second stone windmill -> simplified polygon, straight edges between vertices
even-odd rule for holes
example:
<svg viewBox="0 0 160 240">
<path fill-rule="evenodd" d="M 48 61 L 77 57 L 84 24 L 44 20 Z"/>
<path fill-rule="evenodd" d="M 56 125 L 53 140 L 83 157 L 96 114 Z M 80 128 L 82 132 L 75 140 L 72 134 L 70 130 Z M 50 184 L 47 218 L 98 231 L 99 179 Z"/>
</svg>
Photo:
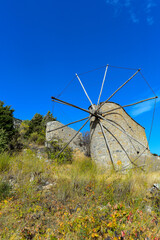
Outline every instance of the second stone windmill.
<svg viewBox="0 0 160 240">
<path fill-rule="evenodd" d="M 101 88 L 98 99 L 97 104 L 93 104 L 79 76 L 76 73 L 76 77 L 84 91 L 84 92 L 90 103 L 89 109 L 85 109 L 52 96 L 52 99 L 54 102 L 61 103 L 88 113 L 90 115 L 87 117 L 70 123 L 66 125 L 55 127 L 57 128 L 48 128 L 46 132 L 56 132 L 63 131 L 63 129 L 70 125 L 78 122 L 85 121 L 85 122 L 78 131 L 73 133 L 70 139 L 66 144 L 59 154 L 61 154 L 68 145 L 71 145 L 74 140 L 79 134 L 79 133 L 90 120 L 90 142 L 91 158 L 98 163 L 107 167 L 113 167 L 116 171 L 118 168 L 118 163 L 121 162 L 123 168 L 128 168 L 132 166 L 137 166 L 137 161 L 138 159 L 150 154 L 148 143 L 145 132 L 144 128 L 128 115 L 124 108 L 139 104 L 153 99 L 156 101 L 157 96 L 141 100 L 137 102 L 123 106 L 121 106 L 117 103 L 111 102 L 111 98 L 127 84 L 138 74 L 141 74 L 140 69 L 137 69 L 136 72 L 115 91 L 105 101 L 100 103 L 100 101 L 105 81 L 108 68 L 113 66 L 107 65 L 105 67 L 105 71 L 103 79 Z"/>
</svg>

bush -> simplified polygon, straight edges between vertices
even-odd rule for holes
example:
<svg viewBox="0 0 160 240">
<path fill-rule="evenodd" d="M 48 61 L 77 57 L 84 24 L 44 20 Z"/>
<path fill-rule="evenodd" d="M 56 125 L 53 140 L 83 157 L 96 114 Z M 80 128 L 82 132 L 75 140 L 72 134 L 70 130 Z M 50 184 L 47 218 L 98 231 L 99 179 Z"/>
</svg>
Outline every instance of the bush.
<svg viewBox="0 0 160 240">
<path fill-rule="evenodd" d="M 10 196 L 10 192 L 11 188 L 10 184 L 6 182 L 1 182 L 0 185 L 0 201 L 1 201 Z"/>
<path fill-rule="evenodd" d="M 56 120 L 50 112 L 49 112 L 44 116 L 40 115 L 42 114 L 36 113 L 34 116 L 30 121 L 28 120 L 23 121 L 20 126 L 19 131 L 20 135 L 20 139 L 24 144 L 28 144 L 30 141 L 33 142 L 37 143 L 39 145 L 44 145 L 45 141 L 45 137 L 46 127 L 47 122 L 51 121 L 55 121 Z"/>
<path fill-rule="evenodd" d="M 0 101 L 0 129 L 4 129 L 7 133 L 8 139 L 8 141 L 12 138 L 15 132 L 14 125 L 14 121 L 13 114 L 14 110 L 9 108 L 11 107 L 9 106 L 4 106 L 4 102 Z"/>
<path fill-rule="evenodd" d="M 8 149 L 9 146 L 11 141 L 12 140 L 14 135 L 15 135 L 14 122 L 13 114 L 14 110 L 9 108 L 11 107 L 9 106 L 4 106 L 4 102 L 0 101 L 0 143 L 0 152 L 1 152 Z"/>
<path fill-rule="evenodd" d="M 4 151 L 8 150 L 8 136 L 6 132 L 6 129 L 5 131 L 2 127 L 0 130 L 0 153 L 4 152 Z"/>
<path fill-rule="evenodd" d="M 29 140 L 32 142 L 36 142 L 38 138 L 38 136 L 39 136 L 37 132 L 33 132 L 30 136 Z"/>
<path fill-rule="evenodd" d="M 64 144 L 63 144 L 61 140 L 56 140 L 58 141 L 54 141 L 50 142 L 50 146 L 51 147 L 47 148 L 48 157 L 51 159 L 54 159 L 58 164 L 71 163 L 72 163 L 72 154 L 73 152 L 70 147 L 65 148 L 63 152 L 57 157 L 57 156 L 63 148 L 66 145 Z"/>
<path fill-rule="evenodd" d="M 45 135 L 43 136 L 44 135 L 39 135 L 37 141 L 35 142 L 39 145 L 44 145 L 45 141 Z"/>
<path fill-rule="evenodd" d="M 9 170 L 10 164 L 10 160 L 11 162 L 10 156 L 6 153 L 2 153 L 4 154 L 0 154 L 0 172 L 3 172 Z"/>
</svg>

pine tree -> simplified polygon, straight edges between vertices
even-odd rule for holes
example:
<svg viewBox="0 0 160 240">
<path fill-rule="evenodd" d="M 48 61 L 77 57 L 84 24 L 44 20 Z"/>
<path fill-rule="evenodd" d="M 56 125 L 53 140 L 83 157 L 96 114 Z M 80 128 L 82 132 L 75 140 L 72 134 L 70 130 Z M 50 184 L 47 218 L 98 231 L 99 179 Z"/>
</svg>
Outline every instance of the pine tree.
<svg viewBox="0 0 160 240">
<path fill-rule="evenodd" d="M 12 140 L 14 135 L 15 135 L 14 121 L 13 114 L 14 110 L 9 106 L 4 106 L 4 102 L 0 101 L 0 125 L 1 135 L 1 139 L 4 139 L 5 141 L 5 147 L 7 143 L 9 146 L 9 144 Z"/>
</svg>

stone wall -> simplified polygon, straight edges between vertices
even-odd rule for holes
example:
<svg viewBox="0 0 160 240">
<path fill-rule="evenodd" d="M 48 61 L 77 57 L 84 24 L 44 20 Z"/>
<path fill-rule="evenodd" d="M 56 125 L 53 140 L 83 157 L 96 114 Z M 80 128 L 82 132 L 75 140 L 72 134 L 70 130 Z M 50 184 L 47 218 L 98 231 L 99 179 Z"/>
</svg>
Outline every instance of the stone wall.
<svg viewBox="0 0 160 240">
<path fill-rule="evenodd" d="M 51 131 L 53 130 L 60 127 L 64 126 L 63 124 L 57 121 L 51 121 L 53 122 L 48 122 L 46 128 L 46 142 L 49 142 L 53 140 L 58 139 L 62 140 L 64 143 L 68 143 L 71 139 L 71 138 L 78 132 L 73 129 L 69 127 L 65 127 L 57 130 L 55 131 Z M 83 134 L 79 133 L 78 134 L 74 139 L 69 145 L 73 150 L 78 149 L 79 149 L 84 152 L 85 150 L 85 149 L 82 143 L 83 143 L 82 139 L 82 135 Z"/>
<path fill-rule="evenodd" d="M 148 146 L 147 137 L 146 139 L 145 129 L 130 117 L 123 108 L 119 108 L 119 109 L 112 111 L 106 115 L 101 115 L 110 121 L 108 122 L 102 119 L 101 122 L 106 128 L 104 132 L 106 136 L 115 167 L 117 167 L 117 164 L 120 160 L 122 164 L 122 167 L 127 165 L 132 166 L 131 161 L 137 162 L 140 158 L 142 162 L 145 162 L 146 158 L 151 156 L 149 149 L 147 150 Z M 91 145 L 91 157 L 97 162 L 107 166 L 111 166 L 111 159 L 109 155 L 103 135 L 99 123 L 93 116 L 90 123 Z M 118 104 L 109 102 L 105 104 L 101 107 L 101 112 L 109 111 L 120 106 Z M 125 132 L 135 139 L 135 140 L 132 139 L 123 132 Z M 112 125 L 116 124 L 117 128 Z M 118 130 L 121 129 L 122 131 Z"/>
</svg>

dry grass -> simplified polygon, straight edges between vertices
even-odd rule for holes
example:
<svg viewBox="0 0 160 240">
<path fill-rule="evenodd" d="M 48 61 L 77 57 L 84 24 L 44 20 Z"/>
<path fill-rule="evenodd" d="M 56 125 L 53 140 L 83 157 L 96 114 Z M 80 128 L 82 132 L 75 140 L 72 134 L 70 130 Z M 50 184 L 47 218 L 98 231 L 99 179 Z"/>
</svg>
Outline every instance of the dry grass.
<svg viewBox="0 0 160 240">
<path fill-rule="evenodd" d="M 24 153 L 16 156 L 9 157 L 6 155 L 0 156 L 0 167 L 1 171 L 0 180 L 4 183 L 11 187 L 11 190 L 2 196 L 0 206 L 0 213 L 1 217 L 0 224 L 0 239 L 99 239 L 104 239 L 108 237 L 115 239 L 125 236 L 125 239 L 140 239 L 160 237 L 157 222 L 160 221 L 159 216 L 159 208 L 160 200 L 158 197 L 155 201 L 146 197 L 153 184 L 160 182 L 160 176 L 159 172 L 143 172 L 140 170 L 133 170 L 123 173 L 116 173 L 97 166 L 91 159 L 83 156 L 76 157 L 71 164 L 67 164 L 59 165 L 42 158 L 38 158 L 29 150 Z M 6 190 L 1 187 L 0 193 Z"/>
</svg>

